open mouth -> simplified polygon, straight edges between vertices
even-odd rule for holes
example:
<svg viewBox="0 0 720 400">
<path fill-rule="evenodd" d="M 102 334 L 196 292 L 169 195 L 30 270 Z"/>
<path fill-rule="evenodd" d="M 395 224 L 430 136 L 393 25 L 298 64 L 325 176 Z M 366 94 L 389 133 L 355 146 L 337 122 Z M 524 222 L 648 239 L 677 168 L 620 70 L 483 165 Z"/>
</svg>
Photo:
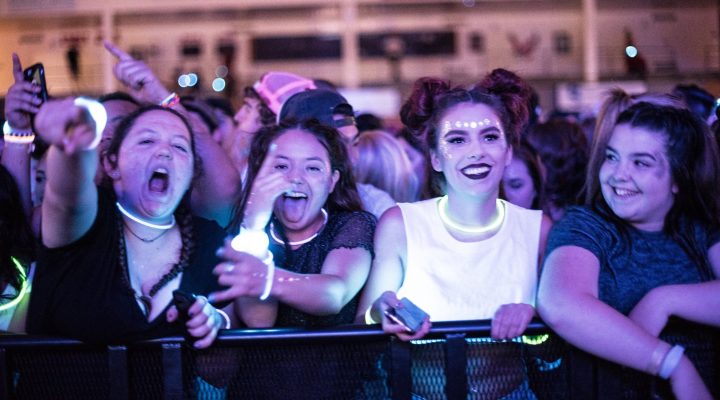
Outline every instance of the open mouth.
<svg viewBox="0 0 720 400">
<path fill-rule="evenodd" d="M 300 192 L 292 191 L 288 191 L 283 194 L 283 198 L 292 200 L 295 199 L 307 199 L 307 194 Z"/>
<path fill-rule="evenodd" d="M 464 175 L 471 179 L 482 179 L 486 178 L 489 174 L 492 168 L 487 164 L 475 164 L 465 167 L 461 171 Z"/>
<path fill-rule="evenodd" d="M 300 221 L 304 215 L 308 199 L 308 195 L 304 193 L 295 191 L 287 191 L 282 196 L 282 213 L 287 220 L 293 222 Z"/>
<path fill-rule="evenodd" d="M 154 170 L 149 181 L 149 191 L 159 193 L 164 193 L 167 191 L 169 184 L 169 175 L 167 169 L 163 168 L 159 168 Z"/>
</svg>

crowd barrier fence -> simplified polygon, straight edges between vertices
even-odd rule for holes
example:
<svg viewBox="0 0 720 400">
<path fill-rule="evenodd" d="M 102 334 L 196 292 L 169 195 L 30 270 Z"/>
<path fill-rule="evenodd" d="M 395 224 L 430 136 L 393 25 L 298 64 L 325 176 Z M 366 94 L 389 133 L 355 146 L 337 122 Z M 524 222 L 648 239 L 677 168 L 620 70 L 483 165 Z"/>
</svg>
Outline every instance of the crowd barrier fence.
<svg viewBox="0 0 720 400">
<path fill-rule="evenodd" d="M 199 351 L 191 348 L 183 337 L 171 337 L 118 346 L 95 346 L 72 340 L 13 334 L 0 335 L 0 398 L 5 399 L 300 399 L 514 399 L 654 399 L 673 398 L 666 381 L 600 360 L 567 344 L 539 321 L 533 321 L 523 337 L 512 341 L 489 340 L 490 321 L 435 322 L 431 333 L 423 340 L 407 343 L 385 334 L 376 326 L 344 326 L 322 330 L 276 329 L 223 331 L 210 349 Z M 663 338 L 672 342 L 680 341 L 687 345 L 687 352 L 717 398 L 719 394 L 720 335 L 717 329 L 686 323 L 675 323 L 663 332 Z"/>
</svg>

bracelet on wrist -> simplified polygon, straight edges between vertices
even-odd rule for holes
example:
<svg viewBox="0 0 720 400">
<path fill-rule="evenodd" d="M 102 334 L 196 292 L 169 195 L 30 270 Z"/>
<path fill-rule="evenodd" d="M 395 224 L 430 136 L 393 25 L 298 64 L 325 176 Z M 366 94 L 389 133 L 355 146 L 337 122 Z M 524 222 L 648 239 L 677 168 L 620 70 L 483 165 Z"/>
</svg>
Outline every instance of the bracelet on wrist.
<svg viewBox="0 0 720 400">
<path fill-rule="evenodd" d="M 380 322 L 375 321 L 372 316 L 372 305 L 366 310 L 365 315 L 365 323 L 368 325 L 376 324 Z"/>
<path fill-rule="evenodd" d="M 663 361 L 667 353 L 670 349 L 669 345 L 662 341 L 657 345 L 652 354 L 647 367 L 646 372 L 654 376 L 658 375 Z"/>
<path fill-rule="evenodd" d="M 101 141 L 103 132 L 107 122 L 107 113 L 103 105 L 97 101 L 89 98 L 81 97 L 74 98 L 74 105 L 81 108 L 85 109 L 93 120 L 95 125 L 95 137 L 91 143 L 82 150 L 92 150 L 98 147 L 98 146 Z"/>
<path fill-rule="evenodd" d="M 672 374 L 679 364 L 682 358 L 684 352 L 684 348 L 679 345 L 675 345 L 668 351 L 663 360 L 658 373 L 658 376 L 663 379 L 668 379 Z"/>
<path fill-rule="evenodd" d="M 180 101 L 180 97 L 174 92 L 172 92 L 164 99 L 158 104 L 161 106 L 167 108 L 171 108 L 177 105 Z"/>
<path fill-rule="evenodd" d="M 246 252 L 260 259 L 267 266 L 267 271 L 265 283 L 263 291 L 259 297 L 261 301 L 266 300 L 270 295 L 274 279 L 275 267 L 273 259 L 273 254 L 268 250 L 269 240 L 267 233 L 263 230 L 249 229 L 241 226 L 238 234 L 232 240 L 230 244 L 233 249 L 239 252 Z"/>
<path fill-rule="evenodd" d="M 21 144 L 32 144 L 35 138 L 35 134 L 31 129 L 25 130 L 19 130 L 12 128 L 6 120 L 3 125 L 3 136 L 6 143 Z"/>
<path fill-rule="evenodd" d="M 267 267 L 267 271 L 264 289 L 262 293 L 258 298 L 262 301 L 266 300 L 270 295 L 274 281 L 275 266 L 272 257 L 272 253 L 268 253 L 270 254 L 269 258 L 269 262 L 263 261 Z"/>
<path fill-rule="evenodd" d="M 268 255 L 269 238 L 266 232 L 262 230 L 247 229 L 247 228 L 241 226 L 239 233 L 231 240 L 231 246 L 234 250 L 251 254 L 261 259 L 266 259 Z"/>
<path fill-rule="evenodd" d="M 220 309 L 216 309 L 216 312 L 223 318 L 224 322 L 224 327 L 219 328 L 221 329 L 230 329 L 231 327 L 231 322 L 229 316 L 224 311 Z"/>
</svg>

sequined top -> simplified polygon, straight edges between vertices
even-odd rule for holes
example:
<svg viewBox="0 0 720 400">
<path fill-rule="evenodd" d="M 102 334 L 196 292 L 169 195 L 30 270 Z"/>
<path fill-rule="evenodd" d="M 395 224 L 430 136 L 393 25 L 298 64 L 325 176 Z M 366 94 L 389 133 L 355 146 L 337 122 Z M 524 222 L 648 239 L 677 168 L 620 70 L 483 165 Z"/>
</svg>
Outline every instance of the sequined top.
<svg viewBox="0 0 720 400">
<path fill-rule="evenodd" d="M 316 238 L 294 250 L 286 246 L 271 242 L 270 249 L 273 254 L 276 265 L 290 271 L 303 274 L 319 274 L 322 269 L 323 262 L 330 251 L 340 248 L 362 248 L 370 252 L 374 259 L 373 237 L 377 219 L 371 214 L 364 211 L 355 212 L 346 212 L 330 213 L 327 224 Z M 279 307 L 275 327 L 301 327 L 305 328 L 320 327 L 326 327 L 353 323 L 359 297 L 359 292 L 353 299 L 344 306 L 338 314 L 327 316 L 317 316 L 308 314 L 281 303 Z M 276 220 L 275 226 L 281 226 Z"/>
</svg>

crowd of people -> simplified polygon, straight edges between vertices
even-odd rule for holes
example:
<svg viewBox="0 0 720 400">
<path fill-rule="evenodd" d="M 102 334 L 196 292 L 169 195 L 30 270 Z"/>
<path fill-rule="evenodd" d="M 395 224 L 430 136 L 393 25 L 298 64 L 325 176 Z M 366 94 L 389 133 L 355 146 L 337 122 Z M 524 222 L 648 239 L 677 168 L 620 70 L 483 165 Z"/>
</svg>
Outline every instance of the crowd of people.
<svg viewBox="0 0 720 400">
<path fill-rule="evenodd" d="M 539 318 L 571 345 L 612 362 L 668 380 L 677 399 L 711 398 L 710 391 L 681 344 L 659 339 L 670 317 L 720 327 L 720 167 L 713 96 L 696 85 L 679 85 L 673 93 L 609 93 L 592 125 L 560 116 L 546 120 L 537 114 L 537 93 L 514 72 L 497 68 L 471 84 L 456 86 L 441 78 L 419 78 L 400 111 L 402 130 L 389 129 L 373 115 L 360 115 L 330 83 L 285 72 L 268 72 L 246 89 L 239 110 L 219 98 L 178 97 L 143 63 L 107 41 L 104 46 L 117 60 L 113 73 L 125 90 L 97 98 L 38 98 L 40 87 L 24 80 L 20 57 L 13 55 L 14 82 L 7 92 L 0 174 L 0 330 L 74 338 L 91 343 L 114 344 L 179 334 L 187 335 L 197 349 L 210 348 L 220 329 L 285 327 L 312 328 L 358 323 L 381 324 L 384 331 L 403 340 L 418 340 L 429 333 L 433 321 L 491 320 L 491 339 L 504 342 L 489 372 L 504 384 L 494 388 L 494 397 L 510 399 L 527 390 L 526 365 L 512 340 L 523 334 L 532 318 Z M 407 298 L 428 314 L 413 330 L 398 322 L 393 313 L 403 307 Z M 179 307 L 174 300 L 178 293 L 191 295 L 190 308 Z"/>
</svg>

